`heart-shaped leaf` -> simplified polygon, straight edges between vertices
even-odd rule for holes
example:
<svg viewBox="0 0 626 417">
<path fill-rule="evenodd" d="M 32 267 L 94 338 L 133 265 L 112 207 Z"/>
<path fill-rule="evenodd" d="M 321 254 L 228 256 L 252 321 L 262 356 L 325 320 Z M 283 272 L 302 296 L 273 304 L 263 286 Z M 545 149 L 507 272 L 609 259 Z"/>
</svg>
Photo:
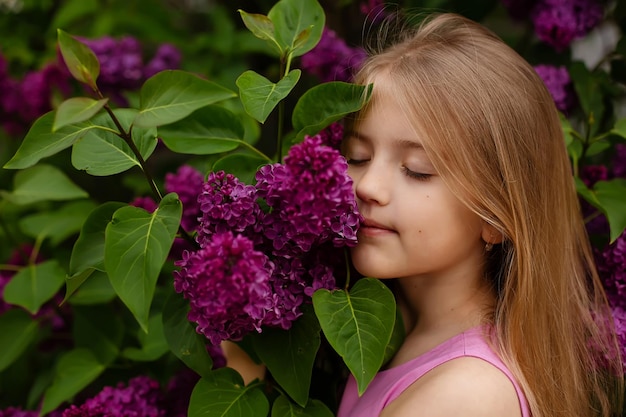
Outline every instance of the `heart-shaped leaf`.
<svg viewBox="0 0 626 417">
<path fill-rule="evenodd" d="M 334 415 L 330 409 L 322 402 L 318 400 L 310 400 L 305 407 L 301 407 L 289 401 L 288 397 L 280 396 L 274 402 L 272 408 L 271 417 L 333 417 Z"/>
<path fill-rule="evenodd" d="M 342 358 L 356 379 L 359 394 L 363 393 L 383 363 L 386 349 L 391 337 L 396 315 L 395 300 L 390 290 L 377 279 L 365 278 L 358 281 L 349 293 L 343 290 L 336 290 L 332 291 L 321 289 L 315 292 L 313 296 L 313 304 L 322 329 L 332 347 Z"/>
<path fill-rule="evenodd" d="M 26 266 L 13 276 L 10 282 L 7 283 L 4 289 L 4 300 L 8 303 L 21 306 L 33 314 L 37 313 L 42 305 L 53 297 L 59 290 L 65 281 L 66 272 L 59 264 L 57 260 L 50 260 L 39 264 Z"/>
<path fill-rule="evenodd" d="M 241 9 L 237 11 L 241 14 L 240 15 L 244 24 L 257 38 L 268 41 L 272 48 L 277 52 L 279 57 L 283 55 L 283 51 L 280 44 L 276 41 L 274 24 L 272 22 L 267 16 L 260 14 L 255 14 L 247 13 Z"/>
<path fill-rule="evenodd" d="M 89 200 L 80 200 L 71 202 L 54 211 L 39 212 L 20 219 L 19 224 L 22 231 L 27 235 L 42 240 L 48 237 L 51 245 L 55 247 L 72 235 L 79 231 L 88 213 L 94 208 L 95 204 Z"/>
<path fill-rule="evenodd" d="M 276 105 L 289 94 L 297 83 L 301 74 L 301 70 L 293 70 L 279 81 L 276 85 L 261 75 L 253 71 L 248 70 L 237 79 L 236 83 L 239 88 L 240 97 L 245 110 L 251 116 L 263 124 Z"/>
<path fill-rule="evenodd" d="M 24 205 L 44 201 L 59 201 L 76 199 L 88 197 L 88 194 L 70 180 L 70 178 L 59 169 L 51 165 L 42 164 L 17 172 L 14 178 L 14 191 L 7 196 L 13 203 L 20 205 Z"/>
<path fill-rule="evenodd" d="M 104 106 L 108 102 L 107 98 L 97 100 L 86 97 L 75 97 L 66 100 L 59 105 L 55 114 L 52 130 L 53 132 L 63 127 L 68 125 L 85 121 L 89 119 L 99 112 Z"/>
<path fill-rule="evenodd" d="M 626 228 L 626 198 L 626 179 L 615 179 L 608 181 L 599 181 L 594 184 L 593 191 L 602 210 L 605 214 L 609 223 L 610 229 L 610 241 L 613 242 L 619 237 Z"/>
<path fill-rule="evenodd" d="M 105 230 L 105 247 L 104 258 L 106 271 L 110 278 L 113 287 L 120 298 L 133 314 L 144 331 L 148 331 L 148 318 L 158 276 L 169 252 L 179 226 L 182 212 L 182 205 L 176 194 L 172 193 L 165 196 L 155 211 L 151 213 L 137 207 L 129 206 L 118 209 Z"/>
<path fill-rule="evenodd" d="M 281 49 L 288 52 L 292 57 L 300 56 L 309 51 L 318 43 L 321 37 L 325 23 L 325 12 L 317 0 L 279 0 L 272 8 L 268 14 L 269 19 L 273 22 L 275 29 L 275 34 L 277 42 L 281 45 Z"/>
</svg>

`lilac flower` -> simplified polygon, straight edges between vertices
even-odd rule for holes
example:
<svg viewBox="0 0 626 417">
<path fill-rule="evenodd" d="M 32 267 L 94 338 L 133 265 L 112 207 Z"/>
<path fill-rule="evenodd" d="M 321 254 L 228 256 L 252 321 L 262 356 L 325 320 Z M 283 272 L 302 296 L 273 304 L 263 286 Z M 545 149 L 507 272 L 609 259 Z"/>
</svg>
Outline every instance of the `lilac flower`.
<svg viewBox="0 0 626 417">
<path fill-rule="evenodd" d="M 21 407 L 9 407 L 3 410 L 0 410 L 0 417 L 38 417 L 39 413 L 38 411 L 26 410 L 22 410 Z"/>
<path fill-rule="evenodd" d="M 609 225 L 606 217 L 587 201 L 581 197 L 580 202 L 583 215 L 585 218 L 589 218 L 586 223 L 586 228 L 589 234 L 592 235 L 596 234 L 601 235 L 609 233 Z M 609 179 L 609 172 L 607 167 L 603 165 L 589 165 L 582 168 L 580 172 L 580 178 L 587 187 L 592 188 L 597 181 L 604 181 Z"/>
<path fill-rule="evenodd" d="M 195 231 L 199 224 L 198 218 L 202 215 L 198 201 L 198 196 L 202 190 L 204 179 L 204 175 L 194 168 L 188 165 L 182 165 L 176 173 L 167 173 L 165 177 L 165 188 L 168 193 L 173 192 L 177 193 L 183 205 L 183 212 L 181 222 L 183 229 L 187 231 Z"/>
<path fill-rule="evenodd" d="M 291 148 L 283 164 L 267 165 L 257 172 L 257 187 L 259 196 L 265 199 L 272 210 L 266 217 L 264 224 L 264 230 L 266 237 L 273 241 L 273 247 L 277 254 L 291 254 L 308 251 L 315 245 L 320 245 L 330 240 L 338 246 L 353 246 L 356 242 L 356 233 L 360 219 L 354 198 L 351 179 L 347 175 L 347 163 L 338 151 L 322 144 L 319 136 L 307 136 L 303 142 Z"/>
<path fill-rule="evenodd" d="M 531 12 L 531 18 L 534 24 L 535 32 L 539 39 L 548 44 L 558 51 L 562 51 L 570 45 L 572 41 L 585 35 L 601 22 L 604 14 L 604 10 L 602 2 L 598 0 L 539 0 Z"/>
<path fill-rule="evenodd" d="M 317 77 L 323 82 L 334 81 L 348 81 L 352 80 L 354 71 L 359 68 L 366 56 L 365 52 L 360 48 L 350 48 L 332 29 L 324 28 L 320 41 L 313 49 L 305 54 L 301 58 L 301 64 L 304 71 L 308 72 Z"/>
<path fill-rule="evenodd" d="M 330 147 L 335 149 L 339 149 L 344 135 L 344 127 L 342 123 L 338 122 L 334 122 L 324 129 L 318 133 L 321 139 L 323 144 Z"/>
<path fill-rule="evenodd" d="M 187 413 L 191 394 L 196 384 L 200 378 L 198 374 L 189 368 L 184 367 L 171 378 L 167 385 L 165 397 L 165 402 L 167 409 L 166 417 L 187 417 Z"/>
<path fill-rule="evenodd" d="M 96 39 L 82 39 L 82 42 L 92 49 L 100 63 L 100 74 L 97 81 L 100 88 L 104 90 L 127 89 L 137 89 L 141 84 L 143 80 L 143 60 L 141 46 L 140 42 L 135 38 L 128 36 L 117 40 L 109 36 Z"/>
<path fill-rule="evenodd" d="M 140 376 L 130 379 L 127 386 L 120 382 L 116 387 L 106 386 L 96 396 L 86 401 L 80 406 L 72 405 L 62 413 L 62 417 L 165 417 L 165 412 L 162 405 L 163 399 L 158 382 L 146 376 Z"/>
<path fill-rule="evenodd" d="M 137 197 L 132 200 L 129 204 L 136 207 L 141 208 L 149 212 L 149 213 L 153 213 L 158 207 L 158 203 L 151 197 L 147 196 L 140 196 L 142 197 Z"/>
<path fill-rule="evenodd" d="M 257 189 L 253 186 L 247 185 L 231 174 L 220 171 L 210 173 L 202 187 L 202 190 L 197 200 L 200 206 L 201 216 L 197 239 L 198 243 L 203 247 L 206 240 L 210 240 L 212 235 L 218 232 L 231 231 L 235 233 L 240 233 L 252 239 L 256 244 L 259 240 L 255 238 L 262 219 L 262 212 L 257 202 Z"/>
<path fill-rule="evenodd" d="M 614 155 L 612 163 L 613 169 L 613 173 L 615 177 L 626 178 L 626 144 L 617 144 L 615 147 Z"/>
<path fill-rule="evenodd" d="M 621 308 L 626 310 L 626 233 L 622 233 L 612 244 L 608 245 L 602 250 L 596 250 L 596 262 L 599 273 L 603 281 L 607 296 L 612 306 Z"/>
<path fill-rule="evenodd" d="M 625 367 L 626 365 L 626 310 L 621 307 L 616 307 L 612 309 L 612 315 L 617 336 L 619 346 L 620 350 L 620 356 L 624 362 Z"/>
<path fill-rule="evenodd" d="M 143 77 L 147 79 L 161 71 L 171 69 L 179 68 L 182 57 L 181 52 L 172 44 L 165 43 L 159 46 L 154 56 L 145 67 Z"/>
<path fill-rule="evenodd" d="M 174 287 L 176 291 L 183 294 L 185 298 L 189 300 L 191 307 L 188 317 L 190 321 L 197 323 L 196 331 L 204 335 L 215 345 L 226 339 L 237 340 L 252 330 L 260 331 L 260 327 L 269 305 L 270 295 L 269 278 L 273 271 L 273 265 L 265 254 L 255 250 L 252 241 L 240 235 L 234 236 L 231 232 L 216 233 L 205 239 L 202 248 L 195 252 L 184 252 L 183 259 L 175 263 L 182 269 L 175 271 Z"/>
<path fill-rule="evenodd" d="M 534 68 L 543 81 L 550 93 L 558 109 L 562 112 L 566 113 L 572 109 L 576 103 L 576 98 L 572 82 L 567 69 L 563 66 L 541 65 L 534 66 Z"/>
</svg>

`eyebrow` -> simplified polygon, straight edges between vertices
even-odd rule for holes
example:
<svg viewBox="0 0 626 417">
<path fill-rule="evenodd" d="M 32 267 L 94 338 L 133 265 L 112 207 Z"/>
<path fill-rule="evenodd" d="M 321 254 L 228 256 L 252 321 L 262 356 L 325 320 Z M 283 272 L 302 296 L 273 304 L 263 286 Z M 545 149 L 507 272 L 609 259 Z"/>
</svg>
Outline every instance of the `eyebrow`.
<svg viewBox="0 0 626 417">
<path fill-rule="evenodd" d="M 393 141 L 392 145 L 396 148 L 403 149 L 410 149 L 425 150 L 422 144 L 415 140 L 400 138 L 393 138 L 392 141 Z M 372 142 L 372 139 L 368 136 L 357 131 L 352 130 L 345 133 L 345 138 L 353 138 L 358 140 L 362 140 L 368 142 Z"/>
</svg>

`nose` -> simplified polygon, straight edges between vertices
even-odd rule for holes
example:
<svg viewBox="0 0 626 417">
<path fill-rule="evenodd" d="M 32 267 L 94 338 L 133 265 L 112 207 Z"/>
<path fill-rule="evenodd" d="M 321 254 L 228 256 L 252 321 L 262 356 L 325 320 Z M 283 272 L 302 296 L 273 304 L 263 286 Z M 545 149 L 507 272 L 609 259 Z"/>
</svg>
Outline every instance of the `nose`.
<svg viewBox="0 0 626 417">
<path fill-rule="evenodd" d="M 385 170 L 372 161 L 365 167 L 358 167 L 350 172 L 353 179 L 354 189 L 357 200 L 373 204 L 381 205 L 385 205 L 389 203 L 391 195 L 391 179 L 388 174 L 389 170 Z"/>
</svg>

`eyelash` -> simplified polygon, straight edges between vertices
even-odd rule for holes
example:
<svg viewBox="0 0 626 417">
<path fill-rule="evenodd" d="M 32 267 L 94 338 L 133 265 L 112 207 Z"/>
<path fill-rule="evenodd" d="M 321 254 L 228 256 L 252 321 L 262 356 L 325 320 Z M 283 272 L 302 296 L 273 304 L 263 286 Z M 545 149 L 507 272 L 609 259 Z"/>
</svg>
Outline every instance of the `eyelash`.
<svg viewBox="0 0 626 417">
<path fill-rule="evenodd" d="M 410 178 L 415 179 L 419 181 L 426 181 L 433 175 L 429 174 L 415 172 L 403 166 L 402 169 L 403 173 Z M 368 160 L 347 159 L 348 165 L 358 166 L 368 162 Z"/>
</svg>

